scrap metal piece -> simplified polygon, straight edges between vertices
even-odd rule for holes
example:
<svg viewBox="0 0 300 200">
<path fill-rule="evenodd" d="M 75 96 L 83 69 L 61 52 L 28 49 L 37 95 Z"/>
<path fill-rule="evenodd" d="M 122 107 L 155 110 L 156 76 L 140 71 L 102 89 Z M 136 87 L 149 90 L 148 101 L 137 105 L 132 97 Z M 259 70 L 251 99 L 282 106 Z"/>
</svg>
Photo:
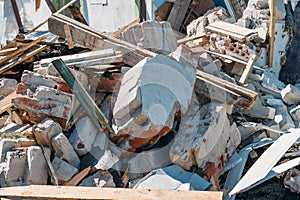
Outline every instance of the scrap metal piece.
<svg viewBox="0 0 300 200">
<path fill-rule="evenodd" d="M 109 123 L 107 119 L 102 112 L 97 106 L 88 93 L 77 79 L 71 72 L 65 64 L 61 59 L 58 59 L 51 62 L 66 82 L 71 90 L 72 92 L 87 112 L 87 113 L 97 128 L 98 128 L 100 123 L 102 130 L 107 130 L 111 133 L 113 133 L 114 132 Z"/>
<path fill-rule="evenodd" d="M 271 170 L 289 148 L 297 141 L 300 136 L 300 129 L 290 129 L 288 130 L 290 131 L 283 135 L 274 142 L 260 157 L 249 170 L 240 181 L 233 189 L 229 194 L 230 196 L 234 195 L 251 186 L 265 177 Z"/>
</svg>

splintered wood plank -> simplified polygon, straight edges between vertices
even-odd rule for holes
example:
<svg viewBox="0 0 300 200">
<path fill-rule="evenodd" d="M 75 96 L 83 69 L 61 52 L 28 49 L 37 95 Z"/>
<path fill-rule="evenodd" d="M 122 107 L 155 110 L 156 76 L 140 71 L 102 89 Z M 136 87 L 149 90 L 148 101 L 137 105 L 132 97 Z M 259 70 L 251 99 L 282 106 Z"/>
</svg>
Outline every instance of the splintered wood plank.
<svg viewBox="0 0 300 200">
<path fill-rule="evenodd" d="M 12 53 L 18 49 L 15 47 L 13 48 L 11 48 L 0 50 L 0 56 L 6 56 Z"/>
<path fill-rule="evenodd" d="M 8 61 L 14 58 L 19 55 L 24 53 L 26 51 L 35 46 L 40 42 L 45 39 L 46 39 L 46 36 L 43 36 L 31 42 L 27 45 L 17 50 L 11 54 L 1 59 L 0 60 L 0 65 L 3 64 Z"/>
<path fill-rule="evenodd" d="M 266 177 L 271 170 L 289 148 L 297 141 L 300 136 L 300 129 L 289 129 L 289 133 L 284 134 L 275 141 L 259 158 L 252 166 L 237 184 L 232 190 L 229 194 L 230 195 L 234 195 L 248 188 L 256 183 Z"/>
<path fill-rule="evenodd" d="M 205 80 L 210 81 L 230 91 L 235 93 L 248 100 L 247 104 L 246 104 L 242 106 L 246 109 L 250 109 L 254 104 L 258 96 L 258 94 L 257 93 L 245 88 L 234 84 L 222 79 L 209 74 L 201 71 L 197 70 L 196 75 L 197 73 L 197 76 L 201 77 Z"/>
<path fill-rule="evenodd" d="M 245 83 L 249 76 L 253 67 L 253 66 L 257 59 L 257 56 L 256 55 L 252 55 L 249 60 L 240 79 L 239 81 L 241 84 L 245 84 Z"/>
<path fill-rule="evenodd" d="M 6 65 L 1 67 L 0 70 L 0 74 L 2 74 L 7 71 L 11 69 L 13 67 L 27 60 L 41 52 L 47 48 L 47 45 L 44 45 L 32 51 L 25 54 L 15 61 Z"/>
<path fill-rule="evenodd" d="M 65 186 L 77 186 L 90 172 L 92 168 L 90 166 L 86 168 L 76 175 L 70 180 L 63 185 Z"/>
<path fill-rule="evenodd" d="M 12 107 L 14 105 L 11 102 L 12 99 L 16 96 L 16 92 L 13 92 L 7 96 L 0 101 L 0 114 L 2 114 Z"/>
<path fill-rule="evenodd" d="M 73 42 L 71 33 L 69 25 L 68 26 L 67 24 L 63 26 L 66 37 L 67 38 L 65 38 L 68 44 L 69 49 L 72 49 L 74 47 L 74 43 Z"/>
<path fill-rule="evenodd" d="M 177 199 L 186 199 L 209 200 L 222 200 L 223 192 L 200 191 L 166 190 L 142 190 L 119 188 L 108 188 L 86 187 L 62 186 L 51 186 L 31 185 L 33 186 L 10 187 L 4 188 L 0 188 L 0 197 L 9 198 L 20 198 L 24 199 L 28 198 L 35 199 L 66 199 L 70 200 L 77 199 L 91 199 L 95 200 L 99 199 L 120 199 L 124 200 L 141 199 L 148 199 L 146 200 L 155 199 L 164 199 L 168 200 L 176 198 Z"/>
<path fill-rule="evenodd" d="M 174 30 L 179 31 L 180 28 L 184 20 L 186 13 L 191 2 L 191 0 L 185 0 L 183 1 L 176 1 L 174 4 L 172 9 L 170 13 L 167 21 L 169 21 L 173 29 Z"/>
</svg>

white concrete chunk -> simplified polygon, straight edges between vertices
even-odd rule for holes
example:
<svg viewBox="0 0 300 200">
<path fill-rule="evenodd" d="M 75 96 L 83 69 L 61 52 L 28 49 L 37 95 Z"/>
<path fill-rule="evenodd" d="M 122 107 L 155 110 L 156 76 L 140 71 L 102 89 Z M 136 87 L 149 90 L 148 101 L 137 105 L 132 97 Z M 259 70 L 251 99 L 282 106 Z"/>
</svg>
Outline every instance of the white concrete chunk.
<svg viewBox="0 0 300 200">
<path fill-rule="evenodd" d="M 105 171 L 99 170 L 94 174 L 84 179 L 80 185 L 79 183 L 79 186 L 96 187 L 108 187 L 112 188 L 116 187 L 116 186 L 113 180 L 113 176 L 107 171 Z"/>
<path fill-rule="evenodd" d="M 298 106 L 291 108 L 289 112 L 293 119 L 297 121 L 300 121 L 300 105 L 298 105 Z"/>
<path fill-rule="evenodd" d="M 5 139 L 1 139 L 0 144 L 0 163 L 4 162 L 6 158 L 7 155 L 6 155 L 8 151 L 12 151 L 13 148 L 17 146 L 18 143 L 17 140 L 9 139 L 3 138 Z"/>
<path fill-rule="evenodd" d="M 98 132 L 97 128 L 95 126 L 92 122 L 88 117 L 83 117 L 75 124 L 75 128 L 69 139 L 69 141 L 78 155 L 79 156 L 85 155 L 87 153 L 92 150 L 92 143 L 93 145 L 95 139 Z"/>
<path fill-rule="evenodd" d="M 14 79 L 1 79 L 0 82 L 0 95 L 6 96 L 13 92 L 17 89 L 17 84 L 18 84 L 16 80 Z"/>
<path fill-rule="evenodd" d="M 62 128 L 61 127 L 58 123 L 53 121 L 52 119 L 47 118 L 42 121 L 42 122 L 37 124 L 33 131 L 36 138 L 38 144 L 40 144 L 44 146 L 51 147 L 51 141 L 52 137 L 62 132 Z"/>
<path fill-rule="evenodd" d="M 263 75 L 261 85 L 265 88 L 271 90 L 271 91 L 279 94 L 281 90 L 285 87 L 285 84 L 282 82 L 278 80 L 278 79 L 273 73 L 269 72 L 264 72 Z"/>
<path fill-rule="evenodd" d="M 60 133 L 52 138 L 52 144 L 53 148 L 55 151 L 55 155 L 61 159 L 66 161 L 74 166 L 74 167 L 79 168 L 80 164 L 80 161 L 77 155 L 69 141 L 66 136 L 62 133 Z"/>
<path fill-rule="evenodd" d="M 28 148 L 27 153 L 27 161 L 28 165 L 26 183 L 32 185 L 46 185 L 48 180 L 48 171 L 47 164 L 44 157 L 41 147 L 37 146 L 32 146 Z M 50 157 L 51 152 L 49 148 L 45 148 L 45 152 L 48 157 L 49 159 Z"/>
<path fill-rule="evenodd" d="M 78 173 L 78 169 L 73 166 L 70 164 L 56 157 L 55 157 L 53 161 L 52 162 L 53 167 L 56 173 L 56 174 L 59 184 L 62 184 L 70 180 L 74 175 Z"/>
<path fill-rule="evenodd" d="M 195 69 L 190 65 L 183 65 L 168 57 L 158 55 L 152 58 L 143 60 L 126 73 L 122 81 L 122 84 L 114 107 L 113 114 L 116 126 L 115 131 L 118 135 L 126 135 L 131 137 L 130 142 L 132 147 L 137 148 L 146 143 L 161 131 L 160 136 L 164 135 L 171 130 L 173 123 L 175 112 L 179 110 L 183 113 L 186 112 L 191 99 L 195 80 Z M 139 140 L 135 138 L 141 138 Z"/>
<path fill-rule="evenodd" d="M 299 88 L 293 86 L 290 84 L 289 84 L 282 90 L 281 91 L 281 95 L 284 102 L 289 105 L 296 105 L 300 103 L 300 89 L 297 89 Z"/>
<path fill-rule="evenodd" d="M 261 100 L 258 98 L 255 102 L 253 107 L 249 110 L 241 110 L 240 112 L 248 116 L 253 118 L 266 119 L 274 119 L 276 111 L 275 109 L 271 107 L 263 106 Z"/>
</svg>

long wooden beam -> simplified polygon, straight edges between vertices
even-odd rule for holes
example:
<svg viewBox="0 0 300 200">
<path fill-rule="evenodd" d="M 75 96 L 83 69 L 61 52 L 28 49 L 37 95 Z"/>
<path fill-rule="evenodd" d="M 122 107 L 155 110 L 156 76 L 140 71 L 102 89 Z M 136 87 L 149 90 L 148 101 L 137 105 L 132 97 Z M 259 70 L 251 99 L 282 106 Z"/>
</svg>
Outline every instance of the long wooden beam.
<svg viewBox="0 0 300 200">
<path fill-rule="evenodd" d="M 66 199 L 70 200 L 81 199 L 93 200 L 108 199 L 120 199 L 124 200 L 141 199 L 141 200 L 162 199 L 170 200 L 171 199 L 186 199 L 209 200 L 222 200 L 223 192 L 197 191 L 170 190 L 138 190 L 134 189 L 114 188 L 83 187 L 65 186 L 51 186 L 31 185 L 33 186 L 10 187 L 4 188 L 0 188 L 0 197 L 7 198 L 35 199 Z"/>
</svg>

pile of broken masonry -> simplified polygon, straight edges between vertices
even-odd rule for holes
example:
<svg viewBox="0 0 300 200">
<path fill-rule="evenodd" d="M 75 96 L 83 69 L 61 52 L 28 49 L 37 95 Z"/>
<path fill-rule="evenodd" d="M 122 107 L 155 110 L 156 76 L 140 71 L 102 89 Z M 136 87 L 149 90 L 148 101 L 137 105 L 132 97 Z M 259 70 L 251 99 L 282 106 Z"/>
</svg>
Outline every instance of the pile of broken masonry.
<svg viewBox="0 0 300 200">
<path fill-rule="evenodd" d="M 138 189 L 193 190 L 222 190 L 226 199 L 234 198 L 235 194 L 248 190 L 265 181 L 279 174 L 287 172 L 283 185 L 294 192 L 300 192 L 300 172 L 296 168 L 300 163 L 299 151 L 300 93 L 300 85 L 286 84 L 278 80 L 276 69 L 268 66 L 268 57 L 270 13 L 268 1 L 250 0 L 242 18 L 235 23 L 224 8 L 217 7 L 187 25 L 187 36 L 183 38 L 176 38 L 169 22 L 147 21 L 129 27 L 121 33 L 102 33 L 63 15 L 55 14 L 48 19 L 49 33 L 42 36 L 33 33 L 19 36 L 0 50 L 0 72 L 2 77 L 16 77 L 1 79 L 0 90 L 1 98 L 0 187 L 32 185 L 51 185 L 113 187 L 126 187 Z M 256 150 L 270 145 L 245 174 L 243 171 L 249 155 L 254 159 Z M 279 20 L 284 20 L 286 15 L 284 6 L 277 5 L 276 16 Z M 281 163 L 275 166 L 282 157 L 288 158 L 285 163 Z M 67 43 L 58 43 L 58 37 L 65 38 Z M 71 52 L 74 54 L 61 56 L 58 52 Z M 282 30 L 277 33 L 289 35 L 281 25 Z M 226 181 L 220 181 L 221 175 L 225 176 Z M 275 48 L 274 53 L 283 51 Z"/>
</svg>

